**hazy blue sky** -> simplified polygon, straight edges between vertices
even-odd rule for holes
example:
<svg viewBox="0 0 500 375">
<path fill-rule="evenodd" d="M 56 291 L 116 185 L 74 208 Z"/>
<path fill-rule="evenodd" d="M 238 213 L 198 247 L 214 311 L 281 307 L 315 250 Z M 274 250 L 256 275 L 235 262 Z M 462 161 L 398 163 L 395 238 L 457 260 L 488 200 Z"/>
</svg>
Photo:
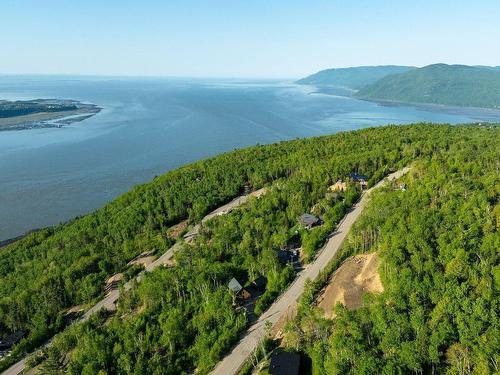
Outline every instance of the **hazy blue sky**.
<svg viewBox="0 0 500 375">
<path fill-rule="evenodd" d="M 500 65 L 500 0 L 453 1 L 355 0 L 302 0 L 168 0 L 162 1 L 140 0 L 0 0 L 0 73 L 39 73 L 235 77 L 298 77 L 328 67 L 386 64 L 424 65 L 436 62 L 471 64 Z"/>
</svg>

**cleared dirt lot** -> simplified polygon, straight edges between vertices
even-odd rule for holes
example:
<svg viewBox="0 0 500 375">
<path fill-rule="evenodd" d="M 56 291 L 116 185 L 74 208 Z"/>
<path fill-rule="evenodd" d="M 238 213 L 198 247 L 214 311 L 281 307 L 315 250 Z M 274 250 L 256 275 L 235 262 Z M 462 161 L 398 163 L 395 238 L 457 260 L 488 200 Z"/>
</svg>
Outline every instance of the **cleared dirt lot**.
<svg viewBox="0 0 500 375">
<path fill-rule="evenodd" d="M 328 284 L 321 293 L 318 299 L 318 306 L 322 308 L 325 312 L 325 317 L 330 318 L 334 317 L 333 310 L 338 301 L 349 309 L 355 309 L 361 307 L 363 303 L 362 295 L 368 292 L 379 293 L 384 290 L 378 272 L 379 258 L 377 253 L 372 253 L 354 256 L 346 260 L 331 277 Z"/>
</svg>

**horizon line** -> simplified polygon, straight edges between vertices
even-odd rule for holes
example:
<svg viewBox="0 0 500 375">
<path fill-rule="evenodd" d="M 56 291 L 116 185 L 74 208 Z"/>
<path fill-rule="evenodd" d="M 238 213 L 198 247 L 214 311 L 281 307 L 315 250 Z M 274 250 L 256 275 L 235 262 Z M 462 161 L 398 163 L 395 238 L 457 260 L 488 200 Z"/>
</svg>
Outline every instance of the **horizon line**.
<svg viewBox="0 0 500 375">
<path fill-rule="evenodd" d="M 440 64 L 452 66 L 488 67 L 495 68 L 500 67 L 500 65 L 494 65 L 474 64 L 474 65 L 455 63 L 447 63 L 437 62 L 421 66 L 415 65 L 385 64 L 355 65 L 349 66 L 327 67 L 307 73 L 303 75 L 294 77 L 280 76 L 271 77 L 250 75 L 252 76 L 230 76 L 208 75 L 192 75 L 148 74 L 124 74 L 102 73 L 56 73 L 46 72 L 42 73 L 24 72 L 0 72 L 0 77 L 5 76 L 15 76 L 62 77 L 82 77 L 119 78 L 132 78 L 155 79 L 205 79 L 209 80 L 213 79 L 236 80 L 297 80 L 322 71 L 334 69 L 362 68 L 371 67 L 396 66 L 403 66 L 417 68 L 422 68 L 427 66 Z"/>
</svg>

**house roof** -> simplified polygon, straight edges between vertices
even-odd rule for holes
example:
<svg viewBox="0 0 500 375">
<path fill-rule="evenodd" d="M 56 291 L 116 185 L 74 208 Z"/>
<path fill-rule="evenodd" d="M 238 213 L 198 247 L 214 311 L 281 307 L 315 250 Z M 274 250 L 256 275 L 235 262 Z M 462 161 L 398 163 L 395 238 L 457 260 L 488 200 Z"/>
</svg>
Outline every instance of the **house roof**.
<svg viewBox="0 0 500 375">
<path fill-rule="evenodd" d="M 272 353 L 269 368 L 269 373 L 272 375 L 298 375 L 300 367 L 300 357 L 299 353 L 289 352 L 277 349 Z"/>
<path fill-rule="evenodd" d="M 298 255 L 296 251 L 295 250 L 291 251 L 284 250 L 282 249 L 278 249 L 277 252 L 278 259 L 281 263 L 285 263 L 297 261 L 298 259 Z"/>
<path fill-rule="evenodd" d="M 368 176 L 359 174 L 357 173 L 350 173 L 349 176 L 350 177 L 354 180 L 357 181 L 363 180 L 367 181 L 369 179 Z"/>
<path fill-rule="evenodd" d="M 25 336 L 25 332 L 23 331 L 17 331 L 4 338 L 0 338 L 0 348 L 8 348 L 16 344 Z"/>
<path fill-rule="evenodd" d="M 290 259 L 290 253 L 288 251 L 280 249 L 278 249 L 277 252 L 278 259 L 282 260 L 287 261 Z"/>
<path fill-rule="evenodd" d="M 243 288 L 241 284 L 234 278 L 232 278 L 229 283 L 228 286 L 232 291 L 236 293 L 240 292 Z"/>
<path fill-rule="evenodd" d="M 254 285 L 259 288 L 262 288 L 266 286 L 267 282 L 267 281 L 266 277 L 262 276 L 258 276 L 254 281 Z"/>
<path fill-rule="evenodd" d="M 316 224 L 319 220 L 317 217 L 311 214 L 304 213 L 306 214 L 301 215 L 299 219 L 300 223 L 304 225 L 312 225 Z"/>
</svg>

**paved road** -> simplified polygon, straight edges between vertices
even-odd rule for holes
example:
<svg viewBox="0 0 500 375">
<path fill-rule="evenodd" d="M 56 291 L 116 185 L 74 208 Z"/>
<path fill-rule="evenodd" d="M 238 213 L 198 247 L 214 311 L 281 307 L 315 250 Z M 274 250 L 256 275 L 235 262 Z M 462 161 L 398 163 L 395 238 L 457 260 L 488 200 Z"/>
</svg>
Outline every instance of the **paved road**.
<svg viewBox="0 0 500 375">
<path fill-rule="evenodd" d="M 258 197 L 265 193 L 267 188 L 263 188 L 246 195 L 237 197 L 230 202 L 216 209 L 207 215 L 202 219 L 202 223 L 216 216 L 226 214 L 235 208 L 245 203 L 252 196 Z M 85 321 L 89 319 L 91 315 L 102 309 L 113 311 L 116 309 L 116 303 L 120 294 L 120 290 L 116 289 L 111 291 L 107 296 L 98 302 L 86 312 L 82 316 L 80 321 Z M 146 272 L 149 272 L 160 266 L 167 264 L 172 258 L 176 250 L 180 247 L 180 243 L 178 242 L 157 259 L 146 267 Z M 3 372 L 1 375 L 18 375 L 25 369 L 27 357 L 21 360 Z M 198 235 L 201 225 L 197 224 L 191 229 L 185 237 L 186 241 L 190 241 Z M 133 281 L 129 281 L 123 285 L 125 290 L 130 290 Z M 43 346 L 48 347 L 53 343 L 51 339 Z M 142 279 L 142 274 L 138 274 L 137 280 Z"/>
<path fill-rule="evenodd" d="M 314 280 L 334 257 L 340 248 L 347 234 L 360 215 L 366 203 L 371 192 L 382 185 L 388 180 L 395 180 L 408 172 L 410 168 L 405 168 L 390 175 L 385 179 L 369 190 L 365 191 L 361 199 L 343 219 L 335 232 L 320 252 L 314 261 L 298 274 L 298 276 L 292 284 L 251 327 L 250 326 L 245 335 L 233 349 L 216 367 L 212 373 L 214 375 L 225 375 L 236 374 L 248 358 L 254 351 L 265 336 L 265 322 L 268 321 L 274 326 L 280 318 L 295 306 L 304 290 L 305 281 L 308 279 Z"/>
</svg>

